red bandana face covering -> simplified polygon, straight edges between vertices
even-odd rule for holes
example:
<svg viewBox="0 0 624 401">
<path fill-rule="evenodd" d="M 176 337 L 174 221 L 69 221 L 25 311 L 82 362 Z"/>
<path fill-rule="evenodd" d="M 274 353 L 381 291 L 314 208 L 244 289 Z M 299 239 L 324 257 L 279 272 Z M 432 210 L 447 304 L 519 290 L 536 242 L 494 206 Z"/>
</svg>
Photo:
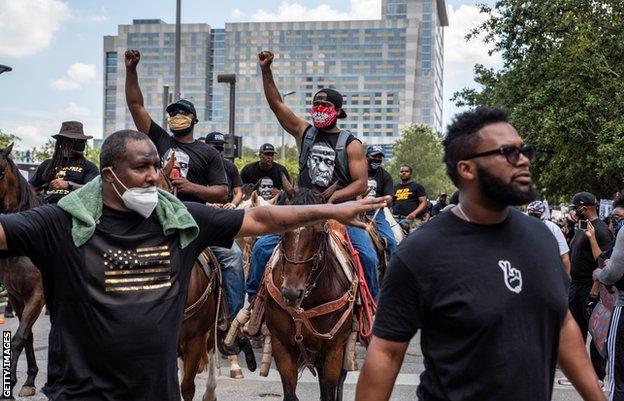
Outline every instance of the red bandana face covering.
<svg viewBox="0 0 624 401">
<path fill-rule="evenodd" d="M 311 113 L 314 127 L 318 129 L 326 128 L 332 125 L 336 121 L 338 116 L 338 112 L 334 108 L 330 106 L 320 105 L 312 106 Z"/>
</svg>

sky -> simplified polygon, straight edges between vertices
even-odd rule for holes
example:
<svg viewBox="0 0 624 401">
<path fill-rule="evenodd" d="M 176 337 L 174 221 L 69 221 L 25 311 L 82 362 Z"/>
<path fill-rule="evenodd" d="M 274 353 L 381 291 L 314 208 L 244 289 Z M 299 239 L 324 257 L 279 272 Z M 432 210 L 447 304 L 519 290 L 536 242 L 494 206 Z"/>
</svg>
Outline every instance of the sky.
<svg viewBox="0 0 624 401">
<path fill-rule="evenodd" d="M 103 98 L 102 93 L 102 50 L 103 36 L 117 34 L 117 25 L 131 23 L 132 19 L 158 18 L 170 23 L 175 22 L 175 0 L 0 0 L 0 64 L 12 66 L 13 71 L 0 75 L 0 130 L 18 135 L 21 140 L 16 149 L 41 145 L 59 130 L 61 121 L 74 119 L 84 122 L 87 135 L 102 137 Z M 381 18 L 381 0 L 230 0 L 226 2 L 203 0 L 182 0 L 182 23 L 207 23 L 216 28 L 224 27 L 226 22 L 259 21 L 370 19 Z M 479 14 L 476 5 L 484 0 L 446 0 L 451 25 L 445 29 L 444 125 L 458 111 L 449 99 L 454 92 L 466 87 L 474 87 L 473 68 L 477 62 L 494 67 L 500 66 L 500 57 L 487 55 L 487 46 L 479 41 L 465 42 L 464 35 L 485 18 Z"/>
</svg>

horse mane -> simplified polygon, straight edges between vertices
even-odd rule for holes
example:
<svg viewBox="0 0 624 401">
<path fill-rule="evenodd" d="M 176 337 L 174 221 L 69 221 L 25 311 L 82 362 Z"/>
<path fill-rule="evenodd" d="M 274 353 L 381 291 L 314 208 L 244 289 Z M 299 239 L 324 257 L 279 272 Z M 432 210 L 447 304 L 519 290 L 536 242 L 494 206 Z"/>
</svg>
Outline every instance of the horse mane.
<svg viewBox="0 0 624 401">
<path fill-rule="evenodd" d="M 13 210 L 7 211 L 10 213 L 20 212 L 44 204 L 37 196 L 27 181 L 23 176 L 14 162 L 11 157 L 6 157 L 7 161 L 12 173 L 16 177 L 18 194 L 17 203 L 17 207 Z"/>
<path fill-rule="evenodd" d="M 291 205 L 312 205 L 325 204 L 326 202 L 322 194 L 318 190 L 307 188 L 299 188 L 295 196 L 290 202 Z"/>
</svg>

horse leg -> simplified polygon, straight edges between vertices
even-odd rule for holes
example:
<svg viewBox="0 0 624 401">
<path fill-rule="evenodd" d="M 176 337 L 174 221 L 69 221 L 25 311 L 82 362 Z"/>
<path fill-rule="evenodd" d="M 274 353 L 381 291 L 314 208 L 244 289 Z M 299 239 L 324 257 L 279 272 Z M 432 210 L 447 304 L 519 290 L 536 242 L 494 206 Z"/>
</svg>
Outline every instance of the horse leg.
<svg viewBox="0 0 624 401">
<path fill-rule="evenodd" d="M 339 385 L 343 369 L 344 346 L 333 346 L 324 356 L 322 362 L 322 370 L 319 371 L 319 379 L 321 391 L 321 401 L 336 401 L 337 390 Z"/>
<path fill-rule="evenodd" d="M 37 374 L 39 370 L 36 361 L 34 349 L 34 337 L 31 329 L 28 334 L 24 348 L 27 360 L 27 378 L 19 393 L 20 397 L 27 397 L 34 396 L 36 393 L 35 381 Z"/>
<path fill-rule="evenodd" d="M 213 346 L 208 353 L 208 364 L 207 368 L 208 370 L 208 374 L 206 382 L 206 390 L 203 397 L 202 396 L 202 401 L 217 401 L 216 392 L 216 377 L 215 373 L 216 369 L 216 359 L 214 353 Z"/>
<path fill-rule="evenodd" d="M 336 401 L 343 401 L 343 395 L 344 383 L 347 375 L 347 371 L 343 369 L 340 376 L 336 390 Z"/>
<path fill-rule="evenodd" d="M 293 350 L 284 346 L 276 336 L 272 336 L 272 341 L 273 355 L 281 378 L 284 394 L 284 401 L 298 401 L 296 394 L 296 390 L 298 375 L 298 366 L 296 357 L 297 353 Z"/>
<path fill-rule="evenodd" d="M 24 308 L 24 304 L 17 299 L 10 297 L 10 301 L 19 319 L 19 324 L 17 329 L 11 340 L 11 363 L 10 367 L 11 377 L 10 383 L 12 392 L 17 382 L 17 364 L 21 353 L 26 342 L 27 335 L 26 320 L 22 319 Z"/>
<path fill-rule="evenodd" d="M 192 401 L 195 393 L 195 377 L 198 372 L 203 359 L 207 357 L 206 352 L 206 341 L 205 337 L 200 335 L 189 339 L 184 348 L 184 353 L 182 357 L 183 365 L 183 377 L 181 383 L 181 393 L 184 401 Z"/>
<path fill-rule="evenodd" d="M 243 379 L 244 377 L 242 370 L 239 364 L 238 365 L 238 360 L 237 355 L 230 355 L 232 356 L 228 356 L 228 358 L 230 365 L 230 377 L 236 379 Z"/>
</svg>

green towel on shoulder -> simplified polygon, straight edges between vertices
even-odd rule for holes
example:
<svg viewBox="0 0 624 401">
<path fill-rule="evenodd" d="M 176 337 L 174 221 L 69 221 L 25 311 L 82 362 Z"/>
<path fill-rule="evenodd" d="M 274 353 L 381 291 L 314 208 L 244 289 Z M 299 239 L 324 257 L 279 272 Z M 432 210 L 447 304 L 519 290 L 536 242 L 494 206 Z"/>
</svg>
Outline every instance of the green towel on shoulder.
<svg viewBox="0 0 624 401">
<path fill-rule="evenodd" d="M 65 196 L 58 202 L 58 206 L 72 216 L 72 236 L 74 244 L 78 247 L 86 243 L 93 235 L 97 224 L 102 214 L 103 203 L 102 194 L 103 185 L 100 175 L 82 187 Z M 155 209 L 158 219 L 163 228 L 163 233 L 167 236 L 173 234 L 176 230 L 180 231 L 180 244 L 183 249 L 198 236 L 199 228 L 192 216 L 181 201 L 168 192 L 158 189 L 158 203 Z"/>
</svg>

